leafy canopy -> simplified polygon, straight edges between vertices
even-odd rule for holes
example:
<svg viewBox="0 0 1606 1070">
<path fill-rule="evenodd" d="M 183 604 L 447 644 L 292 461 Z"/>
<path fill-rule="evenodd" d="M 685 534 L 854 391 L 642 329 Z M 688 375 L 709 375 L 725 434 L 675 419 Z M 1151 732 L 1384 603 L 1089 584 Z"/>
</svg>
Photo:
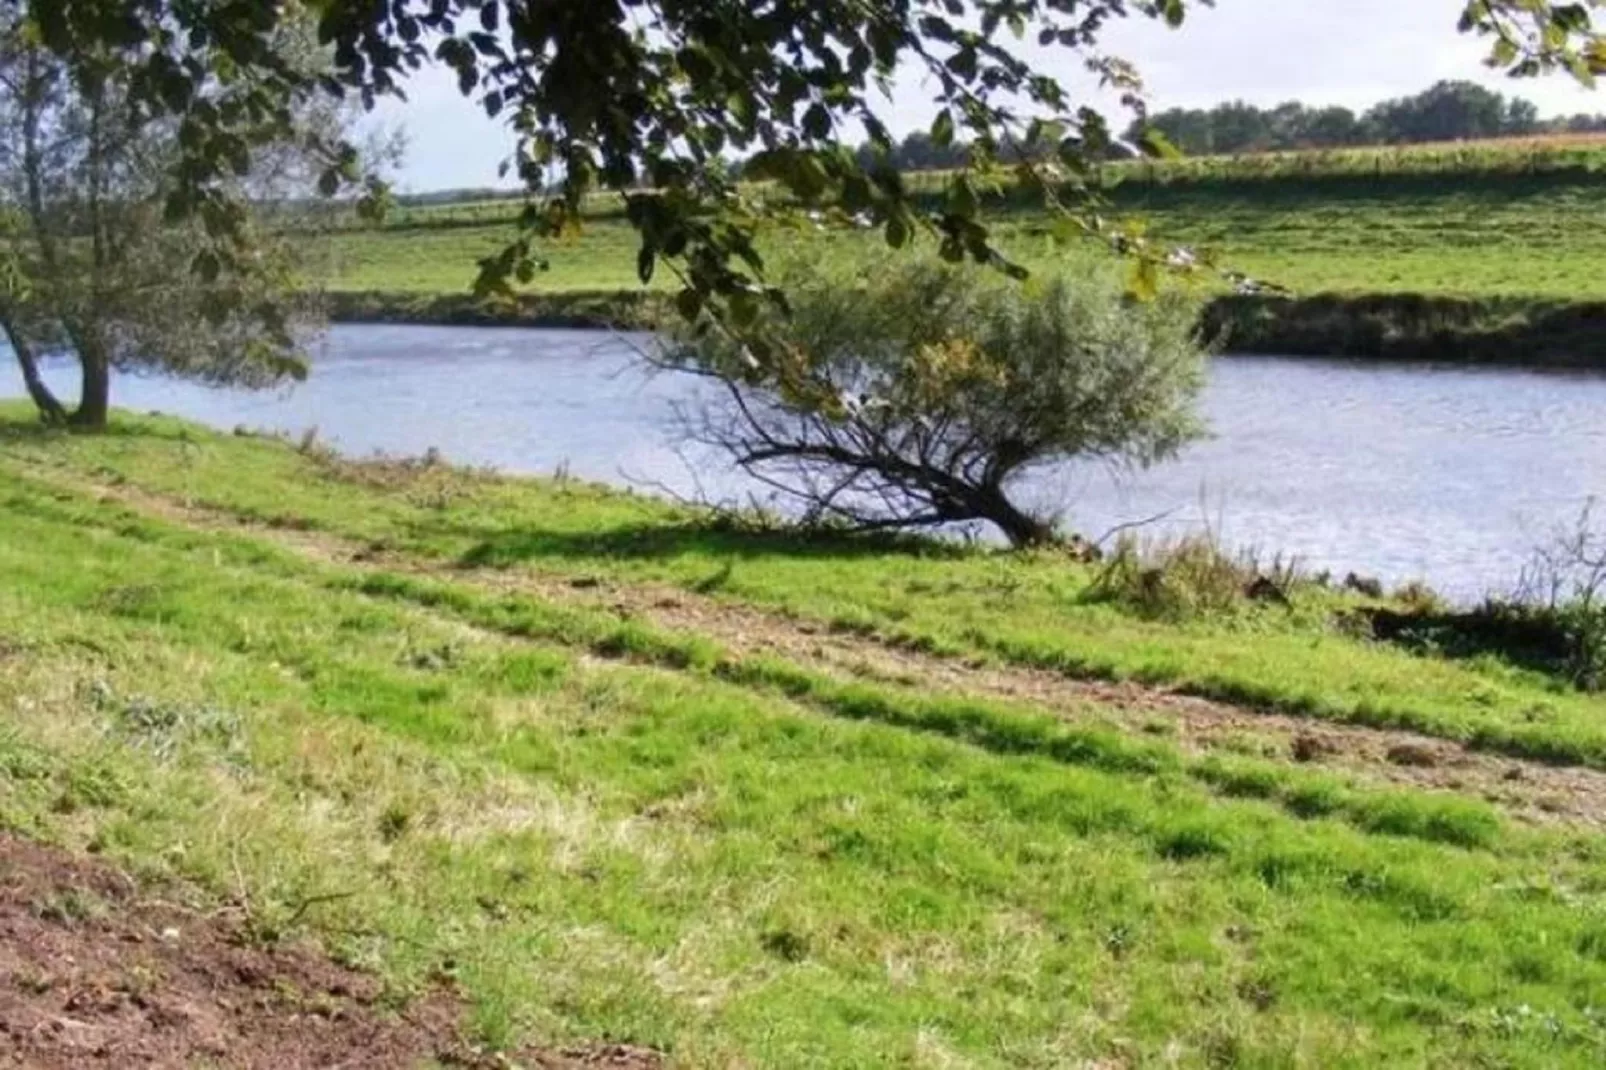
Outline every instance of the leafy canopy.
<svg viewBox="0 0 1606 1070">
<path fill-rule="evenodd" d="M 928 228 L 945 256 L 1004 264 L 979 216 L 986 183 L 1005 178 L 998 155 L 1005 139 L 1034 151 L 1013 169 L 1066 218 L 1068 231 L 1090 231 L 1123 245 L 1079 194 L 1076 176 L 1112 137 L 1103 116 L 1075 101 L 1058 80 L 1026 55 L 1025 43 L 1056 47 L 1086 65 L 1139 106 L 1137 69 L 1099 50 L 1099 35 L 1110 19 L 1141 16 L 1180 26 L 1190 8 L 1213 0 L 207 0 L 0 0 L 27 10 L 48 46 L 79 63 L 107 44 L 141 50 L 135 88 L 147 105 L 180 118 L 184 152 L 169 209 L 175 214 L 199 213 L 213 230 L 228 232 L 239 219 L 222 178 L 246 168 L 254 146 L 282 135 L 292 121 L 294 98 L 313 93 L 357 94 L 363 102 L 404 93 L 407 75 L 432 62 L 455 70 L 461 90 L 511 127 L 510 162 L 531 193 L 520 238 L 482 265 L 481 288 L 489 292 L 529 278 L 540 267 L 539 242 L 578 226 L 581 199 L 594 189 L 622 190 L 641 239 L 640 276 L 666 265 L 683 278 L 682 309 L 694 314 L 708 304 L 742 322 L 756 312 L 764 268 L 752 241 L 758 220 L 797 203 L 826 206 L 872 221 L 895 247 Z M 1591 15 L 1605 1 L 1467 0 L 1459 29 L 1488 37 L 1491 63 L 1522 76 L 1562 69 L 1587 82 L 1606 69 L 1606 50 Z M 968 167 L 952 176 L 942 208 L 922 213 L 891 168 L 854 156 L 845 146 L 862 131 L 886 148 L 892 139 L 878 116 L 894 72 L 918 69 L 939 108 L 930 136 L 941 146 L 962 135 L 972 143 Z M 309 78 L 278 54 L 275 27 L 309 7 L 335 60 L 328 74 Z M 324 189 L 331 193 L 363 181 L 351 146 L 327 144 Z M 755 157 L 747 172 L 774 180 L 768 192 L 735 184 L 726 165 L 733 154 Z M 384 190 L 371 183 L 365 204 L 381 204 Z"/>
<path fill-rule="evenodd" d="M 1193 409 L 1204 379 L 1204 347 L 1197 336 L 1198 306 L 1175 286 L 1153 301 L 1130 302 L 1110 256 L 1088 258 L 1017 286 L 974 264 L 947 265 L 928 256 L 886 254 L 881 262 L 835 275 L 801 265 L 780 276 L 792 307 L 786 316 L 764 309 L 763 332 L 791 356 L 777 366 L 799 369 L 806 382 L 788 383 L 750 369 L 746 339 L 715 330 L 683 328 L 659 357 L 666 366 L 707 376 L 716 385 L 706 406 L 692 412 L 684 430 L 692 441 L 715 448 L 810 519 L 845 521 L 857 527 L 900 528 L 978 521 L 992 523 L 1017 546 L 1053 539 L 1055 516 L 1031 510 L 1016 499 L 1026 476 L 1039 467 L 1080 458 L 1142 467 L 1173 456 L 1203 431 Z"/>
<path fill-rule="evenodd" d="M 302 295 L 315 246 L 307 233 L 285 234 L 291 222 L 304 222 L 316 166 L 303 151 L 306 136 L 338 139 L 346 129 L 347 112 L 321 97 L 292 98 L 293 137 L 256 140 L 217 185 L 228 198 L 231 241 L 209 232 L 197 215 L 164 220 L 164 204 L 187 151 L 176 116 L 146 100 L 145 52 L 136 45 L 99 44 L 74 64 L 42 46 L 35 25 L 15 10 L 0 9 L 0 323 L 43 417 L 93 428 L 105 425 L 112 370 L 153 370 L 213 383 L 260 386 L 306 373 L 303 350 L 310 302 Z M 70 416 L 38 375 L 38 356 L 69 352 L 79 361 L 84 385 L 79 406 Z M 303 22 L 281 22 L 274 54 L 308 72 L 319 71 L 321 54 Z M 230 99 L 224 78 L 202 85 L 196 105 Z M 249 244 L 250 259 L 225 273 L 224 262 Z"/>
</svg>

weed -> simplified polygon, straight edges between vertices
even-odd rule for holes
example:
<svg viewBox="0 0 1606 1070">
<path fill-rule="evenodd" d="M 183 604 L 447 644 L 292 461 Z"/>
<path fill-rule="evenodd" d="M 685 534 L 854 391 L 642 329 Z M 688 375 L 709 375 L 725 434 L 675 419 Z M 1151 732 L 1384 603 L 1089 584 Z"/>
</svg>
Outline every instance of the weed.
<svg viewBox="0 0 1606 1070">
<path fill-rule="evenodd" d="M 56 892 L 34 905 L 34 913 L 41 919 L 58 925 L 70 927 L 91 922 L 105 916 L 109 908 L 101 899 L 86 890 L 69 888 Z"/>
<path fill-rule="evenodd" d="M 789 963 L 801 962 L 809 956 L 809 942 L 806 937 L 788 929 L 777 929 L 765 932 L 761 937 L 761 944 L 767 952 Z"/>
<path fill-rule="evenodd" d="M 1161 857 L 1174 861 L 1185 861 L 1229 853 L 1229 845 L 1219 829 L 1201 825 L 1187 825 L 1182 827 L 1161 832 L 1156 841 L 1156 850 Z"/>
<path fill-rule="evenodd" d="M 1466 659 L 1489 658 L 1555 675 L 1587 693 L 1606 689 L 1606 537 L 1594 528 L 1592 504 L 1586 505 L 1572 527 L 1557 533 L 1550 543 L 1535 550 L 1510 596 L 1492 598 L 1469 610 L 1450 610 L 1428 592 L 1403 591 L 1395 597 L 1401 608 L 1373 607 L 1362 612 L 1369 631 L 1377 639 L 1397 643 L 1422 655 Z"/>
<path fill-rule="evenodd" d="M 1277 556 L 1263 562 L 1253 550 L 1232 554 L 1223 550 L 1214 535 L 1208 532 L 1174 539 L 1143 542 L 1130 535 L 1121 537 L 1087 590 L 1089 600 L 1116 602 L 1150 618 L 1176 620 L 1225 615 L 1241 609 L 1251 602 L 1272 603 L 1286 607 L 1295 588 L 1303 582 L 1297 563 Z"/>
<path fill-rule="evenodd" d="M 402 804 L 393 802 L 387 806 L 380 816 L 378 826 L 379 835 L 385 843 L 393 843 L 404 836 L 412 822 L 412 812 Z"/>
<path fill-rule="evenodd" d="M 112 733 L 125 741 L 148 750 L 159 759 L 165 761 L 174 759 L 187 744 L 202 745 L 218 758 L 237 765 L 248 761 L 243 729 L 238 716 L 229 711 L 214 707 L 165 702 L 142 696 L 119 699 L 103 688 L 97 695 L 96 705 L 107 715 Z"/>
</svg>

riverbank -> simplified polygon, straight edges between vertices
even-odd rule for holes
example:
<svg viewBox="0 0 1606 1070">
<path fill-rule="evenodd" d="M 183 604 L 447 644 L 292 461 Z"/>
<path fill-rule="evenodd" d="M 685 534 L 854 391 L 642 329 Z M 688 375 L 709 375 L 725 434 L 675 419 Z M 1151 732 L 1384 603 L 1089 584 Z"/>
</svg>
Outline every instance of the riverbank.
<svg viewBox="0 0 1606 1070">
<path fill-rule="evenodd" d="M 1207 290 L 1206 326 L 1239 353 L 1606 369 L 1606 277 L 1593 266 L 1606 261 L 1606 232 L 1596 224 L 1606 210 L 1606 148 L 1561 144 L 1550 146 L 1465 146 L 1192 161 L 1113 171 L 1103 192 L 1111 218 L 1140 220 L 1153 240 L 1187 246 L 1222 266 L 1281 288 L 1252 297 Z M 504 201 L 405 209 L 379 229 L 340 228 L 331 238 L 337 270 L 330 302 L 339 321 L 644 328 L 669 315 L 663 289 L 641 287 L 636 275 L 637 235 L 620 216 L 616 198 L 598 200 L 580 235 L 540 250 L 550 263 L 511 304 L 477 302 L 467 295 L 479 261 L 511 239 L 517 204 Z M 1028 266 L 1051 268 L 1065 258 L 1041 212 L 1002 195 L 990 206 L 998 244 Z M 867 256 L 880 237 L 855 230 L 801 228 L 760 235 L 767 256 L 794 256 L 840 266 Z M 940 175 L 910 180 L 940 183 Z"/>
<path fill-rule="evenodd" d="M 465 1039 L 490 1050 L 614 1043 L 673 1065 L 870 1066 L 896 1055 L 1000 1068 L 1118 1061 L 1595 1066 L 1606 1039 L 1593 999 L 1606 983 L 1600 924 L 1576 899 L 1606 881 L 1606 705 L 1491 656 L 1461 659 L 1357 639 L 1346 619 L 1368 599 L 1311 588 L 1287 603 L 1243 599 L 1224 616 L 1165 621 L 1090 595 L 1091 568 L 1051 554 L 1022 556 L 919 542 L 770 533 L 572 480 L 511 479 L 428 461 L 354 463 L 318 448 L 122 414 L 104 438 L 48 433 L 13 404 L 0 413 L 0 704 L 0 824 L 127 870 L 136 893 L 188 904 L 250 948 L 321 950 L 366 973 L 382 1007 L 410 1010 L 443 988 L 462 1002 Z M 133 892 L 45 893 L 39 924 L 94 938 Z M 41 1005 L 77 998 L 44 978 L 10 979 Z"/>
<path fill-rule="evenodd" d="M 1606 301 L 1572 302 L 1545 299 L 1428 297 L 1405 294 L 1325 294 L 1302 298 L 1274 296 L 1221 296 L 1207 303 L 1201 328 L 1231 352 L 1243 354 L 1590 369 L 1606 369 Z M 405 292 L 336 292 L 326 296 L 333 322 L 589 329 L 651 330 L 676 316 L 672 302 L 661 294 L 642 290 L 525 293 L 512 300 L 479 300 L 468 294 L 425 294 Z"/>
</svg>

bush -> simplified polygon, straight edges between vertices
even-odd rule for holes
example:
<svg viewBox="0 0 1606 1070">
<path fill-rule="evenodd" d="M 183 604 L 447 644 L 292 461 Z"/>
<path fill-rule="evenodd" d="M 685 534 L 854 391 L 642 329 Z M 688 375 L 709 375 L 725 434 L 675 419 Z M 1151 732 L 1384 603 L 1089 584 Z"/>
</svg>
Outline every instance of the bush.
<svg viewBox="0 0 1606 1070">
<path fill-rule="evenodd" d="M 1549 624 L 1560 638 L 1565 654 L 1563 671 L 1578 687 L 1592 692 L 1606 688 L 1606 536 L 1593 523 L 1594 501 L 1586 504 L 1571 529 L 1559 531 L 1551 543 L 1538 549 L 1520 581 L 1516 601 L 1527 617 Z"/>
<path fill-rule="evenodd" d="M 1462 658 L 1493 655 L 1509 663 L 1560 676 L 1584 692 L 1606 691 L 1606 536 L 1595 529 L 1592 504 L 1586 507 L 1571 527 L 1558 532 L 1549 543 L 1535 550 L 1514 591 L 1505 597 L 1492 597 L 1470 610 L 1445 609 L 1433 599 L 1398 597 L 1405 603 L 1401 610 L 1375 606 L 1362 611 L 1371 636 L 1421 653 Z"/>
<path fill-rule="evenodd" d="M 1196 336 L 1197 306 L 1174 292 L 1143 304 L 1127 300 L 1117 264 L 1093 262 L 1021 285 L 992 271 L 903 255 L 844 276 L 793 273 L 781 286 L 791 300 L 790 315 L 762 311 L 750 327 L 734 333 L 703 322 L 669 342 L 661 358 L 666 366 L 705 374 L 722 385 L 718 400 L 684 416 L 687 438 L 729 452 L 739 467 L 801 508 L 804 521 L 844 521 L 859 528 L 907 528 L 969 522 L 990 522 L 1017 546 L 1052 540 L 1057 516 L 1023 508 L 1015 498 L 1022 478 L 1038 467 L 1075 458 L 1098 458 L 1141 467 L 1169 457 L 1202 433 L 1193 407 L 1204 378 L 1204 350 Z M 759 337 L 778 358 L 758 374 L 748 346 Z"/>
<path fill-rule="evenodd" d="M 1145 543 L 1126 536 L 1117 543 L 1087 591 L 1090 600 L 1116 602 L 1146 616 L 1176 620 L 1227 613 L 1254 601 L 1287 606 L 1297 586 L 1308 583 L 1295 561 L 1276 556 L 1264 562 L 1254 551 L 1227 552 L 1212 533 L 1207 532 L 1170 540 L 1158 540 Z"/>
</svg>

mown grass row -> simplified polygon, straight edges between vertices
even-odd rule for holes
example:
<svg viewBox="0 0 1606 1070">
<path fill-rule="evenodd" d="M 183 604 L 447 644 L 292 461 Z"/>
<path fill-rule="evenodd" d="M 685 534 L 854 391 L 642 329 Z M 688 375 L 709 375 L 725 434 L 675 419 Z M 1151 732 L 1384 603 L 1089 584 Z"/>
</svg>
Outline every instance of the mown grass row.
<svg viewBox="0 0 1606 1070">
<path fill-rule="evenodd" d="M 1504 178 L 1448 177 L 1427 186 L 1344 181 L 1330 185 L 1301 181 L 1159 187 L 1118 187 L 1111 192 L 1110 215 L 1142 220 L 1153 237 L 1210 253 L 1220 265 L 1284 287 L 1296 294 L 1355 293 L 1577 300 L 1606 298 L 1606 284 L 1588 266 L 1598 260 L 1603 240 L 1594 224 L 1606 202 L 1606 180 L 1539 175 Z M 397 227 L 339 235 L 335 240 L 336 290 L 457 294 L 468 292 L 480 260 L 512 236 L 511 217 L 459 228 Z M 552 266 L 532 283 L 529 293 L 637 290 L 635 233 L 620 219 L 601 217 L 590 221 L 579 238 L 542 249 Z M 879 238 L 875 232 L 784 230 L 762 238 L 767 253 L 841 262 L 860 256 Z M 1034 210 L 997 213 L 993 221 L 1002 247 L 1027 264 L 1049 264 L 1066 253 L 1047 238 L 1048 220 Z"/>
<path fill-rule="evenodd" d="M 665 503 L 573 482 L 483 477 L 442 466 L 356 466 L 274 441 L 216 434 L 174 421 L 124 418 L 118 434 L 99 440 L 43 436 L 20 423 L 5 424 L 6 458 L 46 477 L 54 465 L 70 481 L 120 481 L 266 524 L 311 528 L 448 565 L 535 570 L 558 576 L 634 584 L 666 584 L 940 654 L 973 656 L 1085 677 L 1155 683 L 1270 710 L 1382 727 L 1408 728 L 1503 753 L 1606 769 L 1606 698 L 1580 693 L 1560 679 L 1486 654 L 1471 658 L 1435 657 L 1354 636 L 1339 620 L 1356 603 L 1332 592 L 1302 591 L 1289 608 L 1249 603 L 1224 616 L 1179 622 L 1150 619 L 1094 595 L 1093 570 L 1055 555 L 1018 555 L 938 544 L 741 532 Z"/>
<path fill-rule="evenodd" d="M 1489 846 L 1499 834 L 1500 820 L 1488 806 L 1468 800 L 1383 791 L 1357 792 L 1334 778 L 1240 757 L 1189 760 L 1172 744 L 1131 737 L 1111 727 L 1100 727 L 1097 708 L 1084 703 L 1071 720 L 1020 704 L 954 696 L 924 695 L 910 689 L 839 680 L 776 657 L 737 657 L 707 636 L 666 631 L 595 609 L 558 605 L 525 596 L 488 594 L 460 584 L 387 572 L 360 573 L 320 567 L 248 539 L 200 535 L 105 504 L 93 506 L 72 492 L 51 491 L 22 481 L 3 503 L 16 514 L 87 529 L 99 527 L 125 538 L 264 570 L 276 577 L 413 605 L 507 636 L 585 650 L 598 657 L 697 673 L 778 695 L 835 716 L 890 725 L 949 738 L 1001 755 L 1035 756 L 1109 772 L 1188 777 L 1227 796 L 1277 801 L 1297 817 L 1330 817 L 1349 821 L 1362 829 L 1472 847 Z M 154 612 L 145 587 L 111 591 L 107 604 L 118 614 L 136 617 Z"/>
<path fill-rule="evenodd" d="M 1470 181 L 1542 177 L 1584 182 L 1606 170 L 1606 139 L 1599 135 L 1556 135 L 1543 137 L 1401 145 L 1339 147 L 1294 151 L 1119 161 L 1105 165 L 1098 177 L 1102 186 L 1162 186 L 1209 183 L 1246 183 L 1295 179 L 1306 185 L 1333 179 L 1362 178 L 1379 185 L 1395 180 L 1408 183 L 1422 178 L 1444 180 L 1462 189 Z M 503 196 L 397 206 L 386 219 L 395 228 L 461 227 L 508 221 L 517 215 L 523 203 L 515 190 Z M 941 193 L 949 175 L 939 170 L 907 173 L 905 186 L 916 193 Z M 623 205 L 617 194 L 598 194 L 588 201 L 587 213 L 598 217 L 619 213 Z M 352 230 L 366 225 L 353 214 L 337 224 Z"/>
<path fill-rule="evenodd" d="M 444 973 L 473 1001 L 476 1028 L 493 1043 L 604 1037 L 660 1046 L 686 1065 L 858 1066 L 898 1062 L 1047 1067 L 1110 1059 L 1188 1065 L 1594 1065 L 1606 1047 L 1597 995 L 1606 984 L 1606 918 L 1589 906 L 1606 888 L 1606 858 L 1596 837 L 1464 824 L 1477 807 L 1446 811 L 1436 830 L 1403 828 L 1395 812 L 1433 813 L 1431 798 L 1355 792 L 1299 818 L 1283 794 L 1321 787 L 1251 762 L 1190 770 L 1161 743 L 1098 732 L 1082 736 L 1020 712 L 824 679 L 779 662 L 733 662 L 682 637 L 609 633 L 620 621 L 418 578 L 357 576 L 245 537 L 190 529 L 10 477 L 0 522 L 0 700 L 0 821 L 33 834 L 93 847 L 154 880 L 178 875 L 245 906 L 247 937 L 269 941 L 312 931 L 345 960 L 382 971 L 397 1002 Z M 132 436 L 38 444 L 68 471 L 90 454 L 111 474 L 149 443 Z M 220 443 L 300 467 L 282 446 L 196 438 L 187 450 L 192 475 Z M 365 504 L 351 483 L 321 487 Z"/>
</svg>

